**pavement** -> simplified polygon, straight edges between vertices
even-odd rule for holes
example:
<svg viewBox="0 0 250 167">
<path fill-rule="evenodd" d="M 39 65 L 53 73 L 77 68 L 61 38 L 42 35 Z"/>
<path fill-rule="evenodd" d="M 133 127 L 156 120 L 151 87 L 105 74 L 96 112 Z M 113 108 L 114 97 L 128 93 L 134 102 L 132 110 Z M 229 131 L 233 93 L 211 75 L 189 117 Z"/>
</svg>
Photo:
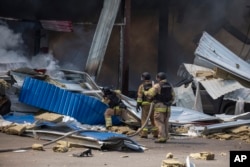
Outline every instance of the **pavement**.
<svg viewBox="0 0 250 167">
<path fill-rule="evenodd" d="M 117 151 L 104 151 L 92 149 L 92 156 L 78 157 L 73 156 L 73 154 L 78 154 L 87 149 L 85 148 L 70 148 L 68 152 L 63 153 L 59 152 L 53 152 L 53 146 L 57 145 L 53 143 L 44 147 L 44 151 L 39 151 L 30 149 L 28 150 L 21 150 L 14 152 L 11 151 L 7 152 L 0 152 L 0 167 L 7 167 L 11 166 L 20 167 L 27 167 L 31 166 L 42 167 L 70 167 L 91 166 L 100 167 L 104 166 L 111 167 L 160 167 L 164 159 L 165 161 L 167 153 L 172 153 L 174 157 L 179 161 L 185 163 L 187 158 L 191 153 L 208 152 L 213 153 L 215 156 L 214 160 L 203 160 L 190 158 L 190 161 L 197 167 L 217 166 L 220 167 L 229 167 L 230 151 L 243 150 L 250 151 L 250 144 L 240 140 L 225 140 L 209 139 L 197 137 L 196 138 L 172 136 L 168 142 L 164 144 L 155 144 L 153 138 L 143 139 L 138 136 L 134 136 L 132 139 L 142 145 L 147 149 L 143 152 L 131 152 L 125 151 L 121 152 Z M 28 137 L 13 135 L 9 135 L 4 133 L 0 133 L 0 150 L 14 148 L 28 147 L 35 143 L 42 144 L 48 142 L 48 141 L 41 140 Z"/>
</svg>

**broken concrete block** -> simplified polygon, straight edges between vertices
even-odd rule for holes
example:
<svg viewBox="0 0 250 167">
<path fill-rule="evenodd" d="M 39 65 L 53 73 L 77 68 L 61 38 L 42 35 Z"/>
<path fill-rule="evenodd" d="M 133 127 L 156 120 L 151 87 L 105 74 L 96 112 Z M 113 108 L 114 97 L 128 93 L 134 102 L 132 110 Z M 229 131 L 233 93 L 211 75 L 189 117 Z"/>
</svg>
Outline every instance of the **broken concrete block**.
<svg viewBox="0 0 250 167">
<path fill-rule="evenodd" d="M 219 135 L 220 140 L 221 139 L 228 140 L 232 138 L 232 135 L 228 134 L 223 134 Z"/>
<path fill-rule="evenodd" d="M 68 147 L 66 146 L 61 145 L 57 145 L 53 147 L 53 151 L 55 152 L 59 152 L 64 153 L 68 151 Z"/>
<path fill-rule="evenodd" d="M 237 128 L 230 129 L 231 133 L 237 134 L 240 133 L 246 133 L 244 132 L 249 133 L 250 131 L 250 130 L 248 126 L 241 126 L 239 127 L 235 127 Z"/>
<path fill-rule="evenodd" d="M 36 120 L 41 120 L 50 122 L 59 123 L 57 122 L 62 122 L 63 118 L 63 115 L 52 113 L 51 113 L 45 112 L 47 113 L 43 113 L 36 116 L 35 117 Z"/>
<path fill-rule="evenodd" d="M 183 163 L 175 159 L 166 159 L 168 160 L 163 160 L 161 166 L 162 167 L 185 167 L 185 163 Z"/>
<path fill-rule="evenodd" d="M 5 133 L 15 135 L 21 135 L 26 129 L 26 125 L 14 125 L 16 126 L 7 127 L 9 128 L 5 129 Z"/>
<path fill-rule="evenodd" d="M 192 153 L 191 152 L 190 157 L 195 159 L 210 160 L 214 160 L 215 155 L 213 153 L 207 152 L 202 152 L 198 153 Z"/>
<path fill-rule="evenodd" d="M 136 131 L 129 128 L 130 127 L 124 126 L 112 126 L 111 129 L 111 131 L 116 132 L 122 134 L 130 135 L 131 134 L 135 133 Z"/>
<path fill-rule="evenodd" d="M 70 148 L 80 148 L 85 147 L 81 144 L 76 142 L 77 143 L 71 142 L 66 141 L 60 140 L 56 142 L 58 146 L 59 145 L 60 145 Z"/>
<path fill-rule="evenodd" d="M 33 150 L 44 151 L 43 145 L 41 144 L 36 144 L 36 143 L 32 145 L 32 148 Z"/>
<path fill-rule="evenodd" d="M 168 159 L 169 159 L 173 158 L 173 154 L 171 152 L 167 154 L 166 157 Z"/>
<path fill-rule="evenodd" d="M 16 126 L 16 124 L 10 123 L 12 124 L 8 124 L 0 127 L 0 132 L 6 133 L 6 130 L 11 127 Z"/>
</svg>

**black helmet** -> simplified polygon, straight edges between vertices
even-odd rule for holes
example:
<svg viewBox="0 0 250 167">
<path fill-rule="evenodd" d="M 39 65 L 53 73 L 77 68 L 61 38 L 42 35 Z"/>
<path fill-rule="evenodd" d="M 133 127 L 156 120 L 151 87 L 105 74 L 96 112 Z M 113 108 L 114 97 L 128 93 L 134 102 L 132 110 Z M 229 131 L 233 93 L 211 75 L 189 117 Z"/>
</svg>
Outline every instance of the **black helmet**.
<svg viewBox="0 0 250 167">
<path fill-rule="evenodd" d="M 111 88 L 109 87 L 103 87 L 102 90 L 104 94 L 104 95 L 108 95 L 112 94 Z"/>
<path fill-rule="evenodd" d="M 141 76 L 141 80 L 150 80 L 151 78 L 151 76 L 149 72 L 143 72 Z"/>
<path fill-rule="evenodd" d="M 166 79 L 166 73 L 162 72 L 159 72 L 156 77 L 157 79 L 162 80 Z"/>
</svg>

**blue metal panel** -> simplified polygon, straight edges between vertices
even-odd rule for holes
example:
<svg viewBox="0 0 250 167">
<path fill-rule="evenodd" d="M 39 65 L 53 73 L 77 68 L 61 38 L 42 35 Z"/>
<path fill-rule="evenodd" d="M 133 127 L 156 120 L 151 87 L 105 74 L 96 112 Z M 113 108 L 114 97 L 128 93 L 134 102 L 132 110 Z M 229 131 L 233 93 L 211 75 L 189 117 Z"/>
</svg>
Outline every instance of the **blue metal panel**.
<svg viewBox="0 0 250 167">
<path fill-rule="evenodd" d="M 35 117 L 32 115 L 19 115 L 7 114 L 8 115 L 4 115 L 3 118 L 8 121 L 21 124 L 27 123 L 31 123 L 31 124 L 35 122 Z"/>
<path fill-rule="evenodd" d="M 94 138 L 98 140 L 99 140 L 103 141 L 108 140 L 115 137 L 123 138 L 127 138 L 128 140 L 128 136 L 126 135 L 112 132 L 108 132 L 92 131 L 85 131 L 80 133 L 82 136 L 86 136 Z"/>
<path fill-rule="evenodd" d="M 83 94 L 74 93 L 60 88 L 46 82 L 28 77 L 24 81 L 19 97 L 19 101 L 39 108 L 60 114 L 70 116 L 74 118 L 81 123 L 85 124 L 94 125 L 104 124 L 105 122 L 104 117 L 104 113 L 107 108 L 107 105 L 103 103 L 99 100 L 93 97 L 87 96 Z M 121 123 L 117 117 L 113 117 L 113 123 L 117 125 Z"/>
</svg>

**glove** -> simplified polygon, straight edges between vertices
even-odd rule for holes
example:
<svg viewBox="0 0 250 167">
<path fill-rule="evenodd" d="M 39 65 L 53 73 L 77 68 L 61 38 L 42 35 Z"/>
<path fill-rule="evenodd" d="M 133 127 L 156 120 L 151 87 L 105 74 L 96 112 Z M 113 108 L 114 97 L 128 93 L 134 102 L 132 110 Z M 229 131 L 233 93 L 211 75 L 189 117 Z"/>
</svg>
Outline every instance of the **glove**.
<svg viewBox="0 0 250 167">
<path fill-rule="evenodd" d="M 119 106 L 120 108 L 127 109 L 126 105 L 122 103 L 120 103 Z"/>
<path fill-rule="evenodd" d="M 137 102 L 136 109 L 136 110 L 138 113 L 141 109 L 141 103 Z"/>
</svg>

